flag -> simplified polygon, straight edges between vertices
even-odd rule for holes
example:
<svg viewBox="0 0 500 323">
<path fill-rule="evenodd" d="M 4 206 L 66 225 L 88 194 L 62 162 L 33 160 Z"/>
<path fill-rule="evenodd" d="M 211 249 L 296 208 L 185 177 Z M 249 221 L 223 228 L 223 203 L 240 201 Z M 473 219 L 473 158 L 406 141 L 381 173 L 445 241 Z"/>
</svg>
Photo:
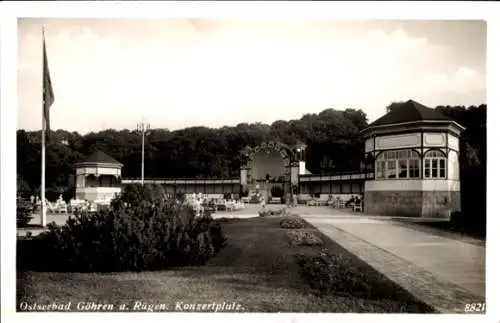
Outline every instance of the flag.
<svg viewBox="0 0 500 323">
<path fill-rule="evenodd" d="M 50 108 L 55 100 L 52 85 L 48 64 L 46 49 L 45 41 L 45 37 L 43 34 L 43 120 L 46 131 L 50 131 Z"/>
</svg>

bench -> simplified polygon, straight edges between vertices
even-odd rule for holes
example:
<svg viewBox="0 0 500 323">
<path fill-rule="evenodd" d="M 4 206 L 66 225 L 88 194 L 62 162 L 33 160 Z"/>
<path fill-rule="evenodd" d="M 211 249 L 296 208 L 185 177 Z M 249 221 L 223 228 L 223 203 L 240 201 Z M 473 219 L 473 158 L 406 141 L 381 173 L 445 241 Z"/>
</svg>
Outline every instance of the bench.
<svg viewBox="0 0 500 323">
<path fill-rule="evenodd" d="M 272 197 L 270 201 L 268 202 L 271 204 L 281 204 L 281 198 L 277 197 Z"/>
<path fill-rule="evenodd" d="M 307 201 L 307 206 L 319 206 L 319 202 L 316 200 L 312 199 L 312 200 Z"/>
<path fill-rule="evenodd" d="M 218 211 L 227 211 L 227 208 L 225 204 L 217 204 L 215 208 L 217 212 Z"/>
</svg>

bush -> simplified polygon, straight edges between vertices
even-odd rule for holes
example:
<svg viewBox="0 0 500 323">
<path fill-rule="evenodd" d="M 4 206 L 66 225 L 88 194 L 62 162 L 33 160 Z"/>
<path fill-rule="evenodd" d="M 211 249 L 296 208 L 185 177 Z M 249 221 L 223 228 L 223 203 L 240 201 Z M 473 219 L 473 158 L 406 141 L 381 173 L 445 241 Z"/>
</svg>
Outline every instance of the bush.
<svg viewBox="0 0 500 323">
<path fill-rule="evenodd" d="M 280 221 L 280 225 L 282 228 L 289 229 L 298 229 L 305 228 L 306 226 L 306 224 L 304 220 L 298 217 L 289 217 L 285 218 Z"/>
<path fill-rule="evenodd" d="M 226 243 L 226 239 L 223 233 L 222 227 L 219 222 L 215 222 L 210 227 L 210 231 L 212 239 L 212 243 L 214 248 L 215 253 L 217 253 L 224 247 Z"/>
<path fill-rule="evenodd" d="M 180 202 L 183 203 L 186 199 L 186 194 L 182 192 L 178 192 L 175 194 L 175 198 Z"/>
<path fill-rule="evenodd" d="M 26 181 L 21 177 L 17 173 L 17 194 L 23 197 L 29 197 L 31 193 L 31 189 L 27 181 Z"/>
<path fill-rule="evenodd" d="M 273 216 L 280 215 L 284 216 L 287 214 L 285 208 L 277 210 L 259 210 L 259 216 L 263 217 L 266 216 Z"/>
<path fill-rule="evenodd" d="M 50 202 L 56 202 L 63 192 L 55 188 L 47 188 L 45 193 L 46 195 L 46 199 Z"/>
<path fill-rule="evenodd" d="M 309 246 L 316 245 L 322 245 L 323 243 L 321 239 L 313 233 L 308 231 L 302 230 L 291 230 L 287 231 L 287 237 L 289 241 L 290 244 L 294 246 L 301 245 L 305 245 Z"/>
<path fill-rule="evenodd" d="M 260 203 L 261 199 L 261 198 L 260 194 L 254 194 L 256 195 L 252 195 L 250 199 L 249 203 L 253 204 L 257 204 Z"/>
<path fill-rule="evenodd" d="M 76 196 L 76 188 L 75 186 L 71 186 L 66 189 L 65 190 L 62 194 L 62 196 L 63 200 L 67 203 L 69 203 L 72 198 Z"/>
<path fill-rule="evenodd" d="M 120 195 L 120 196 L 112 201 L 112 205 L 116 205 L 123 202 L 132 205 L 140 205 L 145 202 L 153 203 L 156 201 L 161 201 L 166 199 L 166 195 L 163 186 L 155 184 L 147 184 L 143 185 L 139 184 L 129 184 L 124 186 Z"/>
<path fill-rule="evenodd" d="M 258 214 L 259 214 L 260 217 L 265 217 L 270 215 L 270 211 L 268 210 L 259 210 Z"/>
<path fill-rule="evenodd" d="M 16 212 L 17 226 L 20 227 L 25 227 L 33 218 L 34 207 L 33 203 L 21 198 L 18 198 L 16 206 Z"/>
<path fill-rule="evenodd" d="M 43 254 L 44 270 L 60 271 L 101 272 L 131 270 L 137 271 L 161 269 L 174 266 L 195 265 L 203 264 L 223 247 L 225 240 L 221 226 L 209 214 L 197 218 L 193 209 L 186 205 L 180 205 L 174 200 L 155 199 L 151 187 L 142 189 L 136 187 L 129 190 L 113 201 L 113 206 L 108 210 L 101 210 L 92 214 L 85 213 L 69 218 L 64 226 L 49 225 L 49 231 L 33 238 L 31 246 L 36 252 L 32 250 L 25 252 L 18 249 L 18 257 L 25 258 L 30 255 L 35 258 L 31 261 L 20 261 L 23 266 L 39 267 L 30 269 L 40 269 L 42 261 L 37 259 Z M 137 200 L 140 195 L 149 195 L 150 200 L 130 203 L 130 200 Z"/>
<path fill-rule="evenodd" d="M 247 187 L 243 187 L 243 185 L 240 185 L 240 197 L 248 197 L 249 193 L 249 189 Z"/>
<path fill-rule="evenodd" d="M 371 285 L 368 280 L 368 276 L 357 270 L 357 268 L 354 264 L 350 264 L 350 259 L 340 254 L 335 254 L 327 250 L 323 250 L 319 255 L 296 255 L 296 260 L 300 267 L 300 273 L 303 278 L 308 281 L 311 287 L 326 294 L 341 294 L 350 296 L 361 295 L 365 298 L 371 297 L 372 292 L 377 292 L 372 290 Z"/>
<path fill-rule="evenodd" d="M 283 197 L 283 192 L 284 194 L 282 187 L 278 186 L 273 186 L 271 189 L 271 193 L 272 197 Z"/>
</svg>

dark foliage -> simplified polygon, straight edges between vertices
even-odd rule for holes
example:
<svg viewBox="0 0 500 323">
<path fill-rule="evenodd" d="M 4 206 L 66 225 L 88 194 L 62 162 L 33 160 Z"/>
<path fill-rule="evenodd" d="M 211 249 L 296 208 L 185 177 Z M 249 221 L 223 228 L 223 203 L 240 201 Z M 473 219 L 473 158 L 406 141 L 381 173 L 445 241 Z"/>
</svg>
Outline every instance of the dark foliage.
<svg viewBox="0 0 500 323">
<path fill-rule="evenodd" d="M 322 245 L 323 243 L 321 239 L 313 232 L 297 229 L 299 230 L 293 229 L 295 230 L 287 230 L 286 234 L 289 241 L 290 245 L 295 246 L 301 245 L 304 246 L 311 246 Z"/>
<path fill-rule="evenodd" d="M 187 205 L 177 203 L 177 201 L 158 198 L 161 191 L 157 186 L 146 186 L 142 189 L 135 185 L 125 188 L 123 195 L 116 199 L 110 209 L 92 213 L 85 213 L 69 218 L 64 226 L 49 225 L 49 231 L 29 240 L 21 241 L 18 247 L 18 269 L 54 271 L 103 272 L 131 270 L 135 271 L 163 269 L 167 267 L 203 264 L 223 247 L 225 239 L 221 228 L 209 214 L 197 218 L 193 209 Z"/>
<path fill-rule="evenodd" d="M 368 299 L 378 298 L 380 291 L 372 289 L 372 283 L 367 279 L 370 277 L 363 272 L 358 270 L 355 264 L 349 263 L 352 259 L 341 254 L 334 254 L 326 249 L 318 255 L 297 255 L 296 258 L 300 268 L 300 275 L 310 284 L 312 288 L 325 294 L 334 295 L 345 295 L 350 297 L 361 296 Z"/>
<path fill-rule="evenodd" d="M 240 185 L 240 197 L 248 197 L 249 193 L 249 189 L 247 187 L 243 188 L 243 185 Z"/>
<path fill-rule="evenodd" d="M 487 155 L 486 150 L 486 105 L 481 105 L 477 107 L 459 107 L 441 106 L 436 108 L 466 128 L 462 135 L 460 142 L 460 176 L 461 196 L 462 212 L 453 216 L 450 226 L 452 229 L 485 237 L 486 235 L 486 207 L 487 203 L 486 196 Z"/>
<path fill-rule="evenodd" d="M 33 219 L 34 207 L 33 203 L 30 202 L 23 198 L 18 198 L 17 201 L 16 208 L 16 212 L 17 226 L 20 227 L 24 227 Z"/>
<path fill-rule="evenodd" d="M 307 227 L 305 222 L 302 218 L 293 216 L 292 216 L 284 218 L 280 222 L 280 226 L 281 228 L 290 229 L 299 229 Z"/>
<path fill-rule="evenodd" d="M 261 196 L 257 194 L 250 196 L 250 200 L 249 203 L 253 204 L 257 204 L 261 202 Z"/>
<path fill-rule="evenodd" d="M 272 197 L 283 197 L 283 192 L 284 194 L 282 187 L 278 186 L 273 186 L 271 189 L 271 193 Z"/>
<path fill-rule="evenodd" d="M 17 193 L 20 197 L 27 198 L 29 197 L 31 193 L 31 189 L 28 183 L 22 178 L 18 175 L 17 178 Z"/>
</svg>

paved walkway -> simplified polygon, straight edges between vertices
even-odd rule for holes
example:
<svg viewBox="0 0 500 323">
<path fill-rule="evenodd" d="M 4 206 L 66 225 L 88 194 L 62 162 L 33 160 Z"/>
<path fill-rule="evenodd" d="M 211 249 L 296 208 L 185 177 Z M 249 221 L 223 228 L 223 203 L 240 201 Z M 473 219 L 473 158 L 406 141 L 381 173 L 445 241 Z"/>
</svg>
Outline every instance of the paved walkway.
<svg viewBox="0 0 500 323">
<path fill-rule="evenodd" d="M 415 229 L 414 227 L 383 218 L 377 218 L 355 215 L 349 215 L 331 210 L 325 215 L 311 212 L 299 212 L 308 221 L 329 237 L 420 299 L 442 312 L 449 313 L 464 313 L 465 304 L 485 302 L 485 247 L 479 243 L 473 243 L 466 239 L 453 238 Z"/>
</svg>

